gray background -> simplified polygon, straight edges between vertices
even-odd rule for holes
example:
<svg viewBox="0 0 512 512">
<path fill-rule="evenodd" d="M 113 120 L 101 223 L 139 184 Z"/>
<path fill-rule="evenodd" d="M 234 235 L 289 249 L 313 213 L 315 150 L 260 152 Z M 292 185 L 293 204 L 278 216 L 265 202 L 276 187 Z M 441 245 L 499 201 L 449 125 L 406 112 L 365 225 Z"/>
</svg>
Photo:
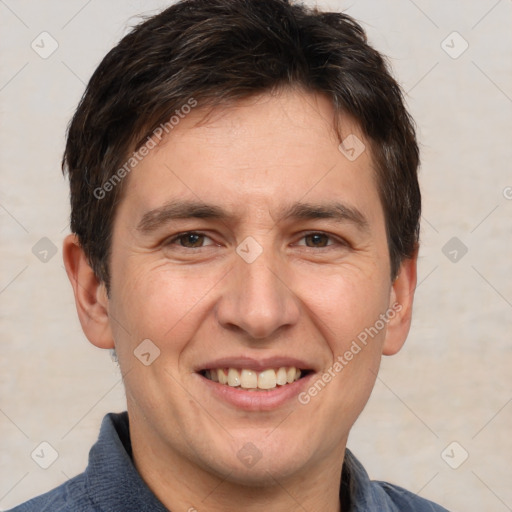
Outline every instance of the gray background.
<svg viewBox="0 0 512 512">
<path fill-rule="evenodd" d="M 372 478 L 391 481 L 438 502 L 453 511 L 512 511 L 511 463 L 512 459 L 512 351 L 510 342 L 512 295 L 511 269 L 512 159 L 511 127 L 512 111 L 512 0 L 450 0 L 332 1 L 318 2 L 319 6 L 346 11 L 364 24 L 371 42 L 388 56 L 405 91 L 410 109 L 417 122 L 422 148 L 421 182 L 425 199 L 415 314 L 411 334 L 401 354 L 385 359 L 372 398 L 352 432 L 349 445 L 366 466 Z M 61 243 L 68 230 L 68 190 L 59 170 L 66 126 L 89 78 L 102 57 L 144 13 L 150 14 L 170 3 L 164 1 L 78 0 L 58 1 L 0 0 L 0 263 L 1 356 L 0 361 L 0 508 L 5 509 L 51 488 L 83 470 L 105 412 L 124 410 L 124 396 L 119 372 L 107 353 L 91 346 L 81 332 L 70 287 L 62 265 Z M 30 456 L 43 440 L 51 444 L 59 456 L 47 470 L 41 468 Z M 44 59 L 31 47 L 32 41 L 39 53 L 50 52 L 52 40 L 42 32 L 46 30 L 59 45 L 53 54 Z"/>
</svg>

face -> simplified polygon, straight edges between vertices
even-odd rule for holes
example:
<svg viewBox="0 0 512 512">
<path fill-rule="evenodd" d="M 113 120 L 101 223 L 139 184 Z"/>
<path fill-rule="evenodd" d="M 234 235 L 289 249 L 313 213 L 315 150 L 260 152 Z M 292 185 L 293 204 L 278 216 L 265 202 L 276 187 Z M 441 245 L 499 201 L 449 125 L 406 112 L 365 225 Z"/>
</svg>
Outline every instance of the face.
<svg viewBox="0 0 512 512">
<path fill-rule="evenodd" d="M 170 457 L 179 467 L 221 476 L 232 472 L 232 478 L 246 485 L 260 485 L 271 474 L 278 479 L 307 473 L 323 465 L 341 463 L 348 432 L 370 396 L 382 354 L 397 351 L 407 335 L 414 269 L 404 270 L 392 284 L 383 208 L 379 199 L 369 146 L 355 123 L 346 117 L 340 122 L 343 140 L 352 133 L 367 147 L 355 160 L 344 155 L 332 127 L 333 107 L 325 98 L 298 92 L 283 92 L 251 99 L 208 115 L 197 107 L 173 129 L 171 136 L 148 154 L 130 175 L 114 223 L 111 258 L 111 291 L 105 304 L 110 326 L 102 342 L 88 337 L 97 344 L 107 347 L 109 335 L 115 345 L 124 377 L 132 436 L 154 454 Z"/>
</svg>

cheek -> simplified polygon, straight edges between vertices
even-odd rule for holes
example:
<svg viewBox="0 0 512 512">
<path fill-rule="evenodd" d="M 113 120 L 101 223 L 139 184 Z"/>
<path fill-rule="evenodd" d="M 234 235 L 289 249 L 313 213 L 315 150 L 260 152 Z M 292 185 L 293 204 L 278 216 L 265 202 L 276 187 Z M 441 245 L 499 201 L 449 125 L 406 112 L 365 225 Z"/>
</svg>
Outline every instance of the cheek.
<svg viewBox="0 0 512 512">
<path fill-rule="evenodd" d="M 347 265 L 325 272 L 317 272 L 305 271 L 296 273 L 295 284 L 296 293 L 305 307 L 310 313 L 310 317 L 328 341 L 332 351 L 337 354 L 345 351 L 347 343 L 354 339 L 367 328 L 373 326 L 381 314 L 385 312 L 388 306 L 390 289 L 389 276 L 380 270 L 372 270 L 367 267 L 363 268 Z"/>
<path fill-rule="evenodd" d="M 191 334 L 203 318 L 208 304 L 208 293 L 216 281 L 216 274 L 207 276 L 188 270 L 178 268 L 166 269 L 165 263 L 152 265 L 141 262 L 137 263 L 137 257 L 132 262 L 119 268 L 118 279 L 113 282 L 113 290 L 112 314 L 125 329 L 115 329 L 121 338 L 125 339 L 128 330 L 133 345 L 148 337 L 158 345 L 168 344 L 171 339 L 173 349 L 180 350 L 180 340 L 187 341 L 187 333 Z"/>
</svg>

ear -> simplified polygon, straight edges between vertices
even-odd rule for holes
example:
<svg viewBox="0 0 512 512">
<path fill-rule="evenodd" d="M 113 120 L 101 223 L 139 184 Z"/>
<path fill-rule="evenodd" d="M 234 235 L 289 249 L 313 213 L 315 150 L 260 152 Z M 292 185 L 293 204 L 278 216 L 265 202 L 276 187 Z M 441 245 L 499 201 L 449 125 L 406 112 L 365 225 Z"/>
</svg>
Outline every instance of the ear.
<svg viewBox="0 0 512 512">
<path fill-rule="evenodd" d="M 383 355 L 394 355 L 401 349 L 406 339 L 410 329 L 412 314 L 413 299 L 417 281 L 417 266 L 418 248 L 416 248 L 414 255 L 409 259 L 404 259 L 401 264 L 398 275 L 392 285 L 390 295 L 390 307 L 389 312 L 393 311 L 395 315 L 390 314 L 385 338 L 382 351 Z"/>
<path fill-rule="evenodd" d="M 110 349 L 115 347 L 109 321 L 108 308 L 109 304 L 105 284 L 98 279 L 90 265 L 86 256 L 75 235 L 71 234 L 66 237 L 63 244 L 63 259 L 67 274 L 73 288 L 76 306 L 80 322 L 85 335 L 92 344 L 100 348 Z"/>
</svg>

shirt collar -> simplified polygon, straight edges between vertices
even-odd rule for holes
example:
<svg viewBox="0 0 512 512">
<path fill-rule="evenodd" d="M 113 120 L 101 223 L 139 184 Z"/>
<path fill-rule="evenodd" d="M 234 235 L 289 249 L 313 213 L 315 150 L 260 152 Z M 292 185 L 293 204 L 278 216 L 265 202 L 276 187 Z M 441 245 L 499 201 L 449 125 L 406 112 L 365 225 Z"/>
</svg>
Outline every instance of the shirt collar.
<svg viewBox="0 0 512 512">
<path fill-rule="evenodd" d="M 349 449 L 346 449 L 342 475 L 341 486 L 341 491 L 348 489 L 350 504 L 348 512 L 397 512 L 399 511 L 382 488 L 371 481 L 366 471 L 362 465 L 356 458 Z"/>
<path fill-rule="evenodd" d="M 169 512 L 144 482 L 134 466 L 131 456 L 131 445 L 129 433 L 129 424 L 127 411 L 119 414 L 110 413 L 105 416 L 102 423 L 98 440 L 91 449 L 89 456 L 89 463 L 85 473 L 89 496 L 101 510 L 110 511 L 137 512 Z"/>
</svg>

